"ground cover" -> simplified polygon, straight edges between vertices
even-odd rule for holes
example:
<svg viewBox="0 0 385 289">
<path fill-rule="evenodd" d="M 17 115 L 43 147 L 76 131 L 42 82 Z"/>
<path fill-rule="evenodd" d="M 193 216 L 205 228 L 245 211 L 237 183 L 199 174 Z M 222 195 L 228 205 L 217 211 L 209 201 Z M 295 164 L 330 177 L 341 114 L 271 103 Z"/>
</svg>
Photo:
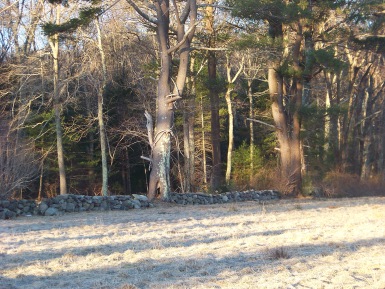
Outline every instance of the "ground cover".
<svg viewBox="0 0 385 289">
<path fill-rule="evenodd" d="M 385 198 L 366 198 L 315 200 L 282 200 L 269 203 L 250 202 L 201 206 L 184 206 L 157 204 L 155 208 L 139 210 L 79 213 L 50 217 L 22 217 L 12 220 L 0 221 L 0 289 L 29 288 L 63 288 L 127 289 L 142 288 L 385 288 Z"/>
</svg>

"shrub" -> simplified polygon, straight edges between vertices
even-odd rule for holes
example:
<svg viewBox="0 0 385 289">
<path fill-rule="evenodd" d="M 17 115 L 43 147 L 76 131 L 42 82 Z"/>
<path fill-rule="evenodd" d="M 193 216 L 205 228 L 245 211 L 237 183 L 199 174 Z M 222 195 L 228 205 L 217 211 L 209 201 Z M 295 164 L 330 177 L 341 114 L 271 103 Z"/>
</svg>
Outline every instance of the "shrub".
<svg viewBox="0 0 385 289">
<path fill-rule="evenodd" d="M 368 180 L 360 180 L 359 176 L 354 174 L 345 173 L 334 171 L 332 171 L 327 173 L 321 185 L 321 190 L 324 197 L 357 197 L 368 196 L 385 195 L 385 182 L 380 176 L 374 177 Z"/>
<path fill-rule="evenodd" d="M 19 145 L 13 142 L 6 142 L 0 141 L 0 199 L 5 199 L 13 196 L 20 190 L 28 188 L 32 181 L 35 180 L 38 175 L 38 167 L 33 150 L 31 149 L 32 145 L 19 141 Z"/>
<path fill-rule="evenodd" d="M 252 172 L 251 165 L 250 146 L 244 142 L 241 146 L 236 149 L 233 156 L 232 179 L 235 186 L 240 189 L 246 189 L 249 185 L 252 178 L 261 168 L 263 163 L 263 158 L 258 147 L 254 145 L 254 153 L 253 155 L 254 167 Z"/>
</svg>

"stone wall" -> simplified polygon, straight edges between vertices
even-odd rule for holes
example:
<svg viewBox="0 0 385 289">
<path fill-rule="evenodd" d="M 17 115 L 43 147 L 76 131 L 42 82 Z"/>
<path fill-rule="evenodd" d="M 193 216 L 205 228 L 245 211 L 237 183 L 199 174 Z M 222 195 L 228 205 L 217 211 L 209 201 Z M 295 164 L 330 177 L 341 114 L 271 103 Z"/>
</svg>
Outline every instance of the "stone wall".
<svg viewBox="0 0 385 289">
<path fill-rule="evenodd" d="M 68 212 L 99 211 L 116 210 L 122 210 L 137 209 L 149 207 L 153 207 L 153 204 L 149 202 L 146 196 L 134 194 L 127 196 L 95 196 L 73 195 L 60 195 L 56 197 L 39 201 L 29 200 L 0 200 L 0 219 L 10 219 L 20 215 L 29 216 L 33 215 L 54 216 L 61 215 Z M 271 190 L 263 191 L 255 191 L 251 190 L 243 192 L 231 192 L 213 195 L 209 194 L 197 193 L 180 194 L 172 193 L 170 197 L 170 202 L 182 205 L 215 204 L 227 203 L 231 202 L 276 200 L 280 198 L 280 193 Z"/>
<path fill-rule="evenodd" d="M 276 191 L 270 190 L 258 191 L 252 190 L 241 192 L 230 192 L 219 194 L 204 194 L 200 193 L 178 194 L 171 194 L 171 202 L 183 205 L 212 204 L 217 204 L 234 202 L 251 201 L 260 201 L 275 200 L 280 199 L 280 193 Z"/>
</svg>

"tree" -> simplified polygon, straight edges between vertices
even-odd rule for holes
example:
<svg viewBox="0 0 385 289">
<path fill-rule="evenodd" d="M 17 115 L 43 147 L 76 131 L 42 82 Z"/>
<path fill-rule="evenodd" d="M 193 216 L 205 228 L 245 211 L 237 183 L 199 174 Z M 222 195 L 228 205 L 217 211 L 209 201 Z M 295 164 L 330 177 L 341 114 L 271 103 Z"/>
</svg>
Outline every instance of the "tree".
<svg viewBox="0 0 385 289">
<path fill-rule="evenodd" d="M 62 195 L 67 193 L 67 184 L 66 177 L 64 156 L 63 141 L 63 134 L 61 120 L 61 115 L 62 105 L 60 99 L 60 93 L 61 85 L 60 81 L 59 60 L 59 33 L 57 32 L 49 35 L 48 39 L 52 51 L 53 65 L 54 74 L 53 77 L 53 83 L 54 87 L 53 96 L 53 100 L 55 119 L 55 126 L 57 146 L 57 156 L 59 169 L 60 189 L 60 194 Z M 56 17 L 55 24 L 60 26 L 60 21 L 61 13 L 60 15 L 61 4 L 55 3 Z"/>
<path fill-rule="evenodd" d="M 215 49 L 216 43 L 215 16 L 215 7 L 214 9 L 215 0 L 208 0 L 208 1 L 205 13 L 205 26 L 208 37 L 207 48 L 215 48 L 208 51 L 208 59 L 207 63 L 208 67 L 208 85 L 210 101 L 211 119 L 211 134 L 212 158 L 211 187 L 212 191 L 218 189 L 221 183 L 221 162 L 220 139 L 220 131 L 219 108 L 219 96 L 217 80 L 217 59 Z"/>
<path fill-rule="evenodd" d="M 301 114 L 304 105 L 308 105 L 311 91 L 311 80 L 319 71 L 314 71 L 316 67 L 314 56 L 315 52 L 313 34 L 318 24 L 323 22 L 333 9 L 343 8 L 346 3 L 331 1 L 283 1 L 279 0 L 263 1 L 255 0 L 241 1 L 231 0 L 227 3 L 234 8 L 233 14 L 254 21 L 266 21 L 268 38 L 263 38 L 261 45 L 267 45 L 270 49 L 270 56 L 268 62 L 268 80 L 270 97 L 272 102 L 272 114 L 275 124 L 277 137 L 279 144 L 279 149 L 281 168 L 281 177 L 285 181 L 288 193 L 294 195 L 301 194 L 302 184 L 303 154 L 301 140 L 302 119 Z M 319 37 L 320 41 L 325 38 L 321 33 Z M 328 32 L 336 28 L 332 27 Z"/>
<path fill-rule="evenodd" d="M 108 193 L 108 178 L 107 155 L 107 143 L 105 126 L 104 121 L 103 106 L 104 100 L 104 96 L 107 83 L 107 72 L 105 56 L 104 50 L 102 42 L 102 35 L 98 18 L 96 18 L 95 22 L 97 30 L 97 43 L 100 54 L 102 67 L 102 79 L 101 86 L 98 92 L 98 120 L 100 139 L 101 152 L 102 164 L 102 195 L 107 197 Z"/>
<path fill-rule="evenodd" d="M 230 182 L 232 166 L 232 157 L 234 146 L 234 115 L 232 102 L 232 98 L 231 96 L 234 91 L 235 87 L 235 82 L 244 69 L 244 58 L 242 58 L 241 62 L 234 76 L 231 75 L 232 67 L 231 68 L 230 56 L 226 54 L 226 59 L 227 85 L 227 89 L 225 95 L 228 110 L 229 118 L 229 138 L 227 155 L 226 178 L 226 183 L 229 184 Z"/>
<path fill-rule="evenodd" d="M 151 16 L 138 7 L 132 0 L 126 1 L 151 25 L 156 29 L 158 40 L 160 60 L 161 65 L 158 82 L 156 122 L 154 133 L 152 126 L 152 118 L 147 114 L 149 137 L 149 142 L 152 149 L 151 165 L 152 169 L 150 175 L 148 194 L 150 200 L 154 199 L 157 195 L 158 189 L 162 200 L 168 200 L 170 191 L 170 158 L 171 138 L 173 134 L 172 129 L 174 117 L 174 103 L 182 97 L 188 70 L 188 60 L 191 41 L 195 30 L 197 14 L 197 5 L 195 0 L 187 0 L 183 9 L 179 10 L 180 8 L 175 0 L 171 1 L 173 6 L 170 8 L 170 1 L 166 0 L 158 0 L 154 2 L 155 8 L 155 16 Z M 179 53 L 179 64 L 175 82 L 172 78 L 173 55 L 177 52 Z M 171 47 L 170 34 L 170 30 L 174 27 L 177 37 L 177 44 Z M 186 24 L 189 18 L 189 28 L 185 30 Z M 171 21 L 176 26 L 172 27 Z"/>
</svg>

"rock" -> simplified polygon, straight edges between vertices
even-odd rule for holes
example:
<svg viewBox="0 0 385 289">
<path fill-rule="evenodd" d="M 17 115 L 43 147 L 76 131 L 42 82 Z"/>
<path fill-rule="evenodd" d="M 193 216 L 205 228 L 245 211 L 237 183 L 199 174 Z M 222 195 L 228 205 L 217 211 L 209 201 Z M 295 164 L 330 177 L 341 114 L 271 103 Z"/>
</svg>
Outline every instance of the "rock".
<svg viewBox="0 0 385 289">
<path fill-rule="evenodd" d="M 11 202 L 7 200 L 3 200 L 5 201 L 2 201 L 2 206 L 5 208 L 9 207 L 10 203 Z"/>
<path fill-rule="evenodd" d="M 66 202 L 62 202 L 60 206 L 61 208 L 61 210 L 66 210 L 67 204 Z"/>
<path fill-rule="evenodd" d="M 108 210 L 109 206 L 108 207 L 107 201 L 103 200 L 100 205 L 102 211 L 103 210 Z"/>
<path fill-rule="evenodd" d="M 124 209 L 130 209 L 134 208 L 134 204 L 129 200 L 125 200 L 127 201 L 123 201 L 122 205 Z"/>
<path fill-rule="evenodd" d="M 74 203 L 70 203 L 70 202 L 66 204 L 65 211 L 68 212 L 74 212 L 75 210 L 75 205 Z"/>
<path fill-rule="evenodd" d="M 95 204 L 100 204 L 102 201 L 102 197 L 100 196 L 93 196 L 92 199 Z"/>
<path fill-rule="evenodd" d="M 225 195 L 223 196 L 222 197 L 223 202 L 228 202 L 229 198 Z"/>
<path fill-rule="evenodd" d="M 133 194 L 134 199 L 137 200 L 145 202 L 148 202 L 148 200 L 147 196 L 135 194 Z"/>
<path fill-rule="evenodd" d="M 12 211 L 5 208 L 1 213 L 0 211 L 0 219 L 4 219 L 2 220 L 8 219 L 12 219 L 16 217 L 16 213 Z"/>
<path fill-rule="evenodd" d="M 47 209 L 44 214 L 46 216 L 55 216 L 59 214 L 59 210 L 55 208 L 51 207 Z"/>
<path fill-rule="evenodd" d="M 134 206 L 135 209 L 140 209 L 141 208 L 141 204 L 139 200 L 132 200 L 132 202 Z"/>
<path fill-rule="evenodd" d="M 41 202 L 39 205 L 39 212 L 43 215 L 44 215 L 46 210 L 48 209 L 48 206 L 45 202 Z"/>
</svg>

